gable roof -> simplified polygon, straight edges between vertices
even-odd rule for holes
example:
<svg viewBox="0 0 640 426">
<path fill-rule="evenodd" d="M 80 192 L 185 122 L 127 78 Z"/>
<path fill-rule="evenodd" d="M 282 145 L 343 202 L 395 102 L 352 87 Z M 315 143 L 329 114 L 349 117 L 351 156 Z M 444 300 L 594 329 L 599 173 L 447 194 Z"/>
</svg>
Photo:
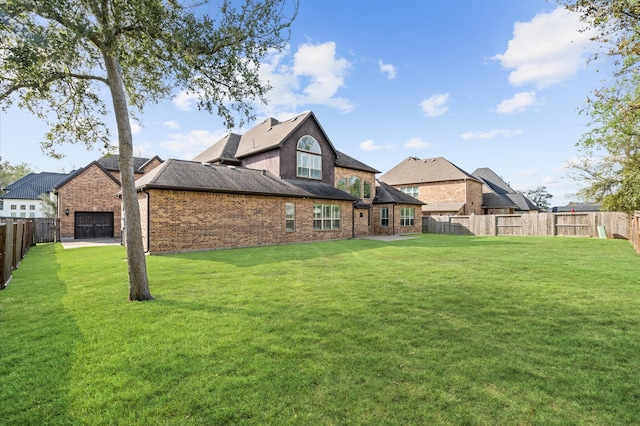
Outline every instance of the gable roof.
<svg viewBox="0 0 640 426">
<path fill-rule="evenodd" d="M 425 203 L 383 182 L 377 181 L 376 190 L 376 194 L 372 203 L 375 204 L 403 204 L 424 205 Z"/>
<path fill-rule="evenodd" d="M 223 162 L 239 163 L 241 158 L 245 157 L 276 148 L 282 145 L 289 136 L 308 119 L 313 119 L 333 150 L 335 150 L 328 137 L 320 125 L 313 112 L 309 111 L 282 122 L 270 117 L 258 124 L 241 135 L 233 133 L 229 134 L 209 148 L 196 156 L 193 160 L 210 163 Z"/>
<path fill-rule="evenodd" d="M 514 190 L 501 178 L 489 168 L 478 168 L 472 174 L 482 181 L 484 185 L 494 192 L 492 197 L 483 189 L 483 204 L 489 208 L 512 207 L 519 211 L 535 211 L 540 210 L 539 207 L 523 194 Z"/>
<path fill-rule="evenodd" d="M 325 199 L 356 201 L 357 199 L 351 195 L 322 182 L 311 182 L 282 179 L 267 171 L 224 165 L 220 165 L 182 160 L 169 159 L 136 181 L 137 190 L 152 189 L 159 189 L 182 190 L 206 192 L 217 192 L 260 195 L 285 196 L 304 198 L 311 197 Z"/>
<path fill-rule="evenodd" d="M 269 150 L 282 145 L 285 140 L 298 128 L 309 119 L 313 119 L 332 149 L 335 150 L 330 140 L 318 121 L 313 112 L 309 111 L 282 122 L 280 122 L 274 118 L 269 118 L 247 131 L 241 136 L 236 155 L 237 158 L 241 158 L 261 152 Z"/>
<path fill-rule="evenodd" d="M 97 161 L 92 161 L 90 164 L 71 173 L 64 179 L 57 183 L 54 188 L 55 194 L 61 188 L 89 169 L 94 166 L 100 169 L 103 173 L 120 186 L 121 185 L 118 179 L 117 179 L 103 166 Z"/>
<path fill-rule="evenodd" d="M 59 182 L 67 178 L 68 174 L 64 173 L 40 172 L 42 173 L 31 173 L 6 187 L 7 191 L 1 198 L 6 199 L 39 199 L 41 195 L 52 191 Z"/>
<path fill-rule="evenodd" d="M 101 170 L 112 180 L 120 186 L 121 186 L 121 182 L 109 172 L 119 172 L 119 166 L 118 162 L 119 156 L 114 155 L 112 156 L 105 156 L 88 164 L 88 165 L 71 173 L 64 179 L 57 183 L 54 189 L 56 192 L 65 185 L 86 171 L 93 166 L 97 167 Z M 133 157 L 134 167 L 134 173 L 143 173 L 145 167 L 151 162 L 156 159 L 163 161 L 157 156 L 155 156 L 150 159 L 147 158 Z"/>
<path fill-rule="evenodd" d="M 480 181 L 476 178 L 442 157 L 426 159 L 420 159 L 416 157 L 408 157 L 379 178 L 379 180 L 391 185 L 398 185 L 428 183 L 450 181 L 467 180 Z"/>
</svg>

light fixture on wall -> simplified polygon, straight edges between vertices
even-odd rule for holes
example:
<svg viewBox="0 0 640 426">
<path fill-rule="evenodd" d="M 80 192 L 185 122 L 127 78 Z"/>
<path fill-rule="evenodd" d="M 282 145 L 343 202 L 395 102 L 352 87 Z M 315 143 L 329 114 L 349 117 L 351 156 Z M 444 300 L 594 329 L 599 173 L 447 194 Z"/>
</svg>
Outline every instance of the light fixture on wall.
<svg viewBox="0 0 640 426">
<path fill-rule="evenodd" d="M 65 213 L 68 217 L 70 210 L 69 212 L 69 208 L 68 207 L 65 211 Z"/>
</svg>

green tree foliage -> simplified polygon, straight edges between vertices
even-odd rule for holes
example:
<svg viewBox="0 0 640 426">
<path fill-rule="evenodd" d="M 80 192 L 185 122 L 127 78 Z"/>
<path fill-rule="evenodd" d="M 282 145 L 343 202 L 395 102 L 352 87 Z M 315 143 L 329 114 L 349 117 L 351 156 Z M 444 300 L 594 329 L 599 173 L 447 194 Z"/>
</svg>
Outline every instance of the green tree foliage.
<svg viewBox="0 0 640 426">
<path fill-rule="evenodd" d="M 547 190 L 547 186 L 541 186 L 535 189 L 526 191 L 523 193 L 541 209 L 546 210 L 550 209 L 550 201 L 553 197 Z"/>
<path fill-rule="evenodd" d="M 613 59 L 614 72 L 612 81 L 606 82 L 588 98 L 586 108 L 582 111 L 591 117 L 590 129 L 577 144 L 582 153 L 582 159 L 572 165 L 573 176 L 584 184 L 578 195 L 587 200 L 601 202 L 603 209 L 632 212 L 640 209 L 640 78 L 638 74 L 640 63 L 640 3 L 636 0 L 574 0 L 562 2 L 567 8 L 580 14 L 586 29 L 597 29 L 596 35 L 591 39 L 600 43 L 603 52 Z M 597 54 L 590 59 L 597 58 Z"/>
<path fill-rule="evenodd" d="M 26 163 L 20 163 L 16 165 L 12 165 L 7 161 L 2 161 L 2 158 L 0 156 L 0 194 L 4 194 L 4 189 L 10 184 L 20 179 L 33 171 L 30 166 Z"/>
<path fill-rule="evenodd" d="M 57 218 L 57 200 L 52 199 L 51 197 L 46 194 L 42 194 L 40 197 L 41 205 L 41 211 L 44 217 L 51 218 Z"/>
<path fill-rule="evenodd" d="M 289 5 L 287 0 L 221 0 L 215 18 L 209 15 L 213 8 L 207 1 L 190 4 L 174 0 L 0 0 L 0 102 L 5 108 L 13 102 L 48 122 L 50 128 L 42 144 L 44 151 L 56 156 L 55 144 L 70 142 L 91 146 L 97 142 L 108 146 L 112 142 L 106 118 L 112 111 L 116 120 L 123 203 L 127 226 L 126 239 L 129 275 L 129 300 L 147 300 L 152 298 L 149 289 L 133 168 L 133 142 L 130 120 L 140 114 L 146 105 L 170 98 L 179 88 L 198 96 L 200 108 L 221 116 L 229 128 L 253 118 L 252 107 L 255 101 L 265 101 L 269 85 L 259 80 L 258 72 L 261 60 L 269 51 L 282 49 L 288 40 L 290 25 L 297 11 L 297 3 Z"/>
</svg>

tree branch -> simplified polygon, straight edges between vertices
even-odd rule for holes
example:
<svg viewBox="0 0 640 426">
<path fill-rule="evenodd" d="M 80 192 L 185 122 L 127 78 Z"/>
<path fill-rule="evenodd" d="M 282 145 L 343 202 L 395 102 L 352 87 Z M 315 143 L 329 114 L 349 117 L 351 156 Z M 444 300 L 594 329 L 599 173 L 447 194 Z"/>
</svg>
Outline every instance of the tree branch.
<svg viewBox="0 0 640 426">
<path fill-rule="evenodd" d="M 51 83 L 57 80 L 63 80 L 67 78 L 82 80 L 92 80 L 101 82 L 107 85 L 109 84 L 108 80 L 102 77 L 83 74 L 57 72 L 52 74 L 46 79 L 40 82 L 16 84 L 10 86 L 2 93 L 0 93 L 0 101 L 7 99 L 13 93 L 19 90 L 29 88 L 35 89 L 40 87 L 47 86 Z"/>
</svg>

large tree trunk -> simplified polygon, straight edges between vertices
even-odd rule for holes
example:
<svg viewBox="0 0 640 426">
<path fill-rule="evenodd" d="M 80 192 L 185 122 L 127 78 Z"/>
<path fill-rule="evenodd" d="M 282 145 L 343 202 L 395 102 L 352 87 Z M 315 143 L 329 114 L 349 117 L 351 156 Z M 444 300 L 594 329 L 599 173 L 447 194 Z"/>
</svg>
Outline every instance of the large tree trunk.
<svg viewBox="0 0 640 426">
<path fill-rule="evenodd" d="M 150 294 L 149 287 L 141 226 L 141 220 L 135 184 L 133 154 L 133 141 L 125 92 L 119 65 L 114 57 L 104 54 L 108 80 L 113 102 L 118 133 L 119 149 L 119 163 L 121 182 L 121 190 L 125 217 L 126 239 L 129 279 L 129 300 L 141 301 L 154 299 Z"/>
</svg>

